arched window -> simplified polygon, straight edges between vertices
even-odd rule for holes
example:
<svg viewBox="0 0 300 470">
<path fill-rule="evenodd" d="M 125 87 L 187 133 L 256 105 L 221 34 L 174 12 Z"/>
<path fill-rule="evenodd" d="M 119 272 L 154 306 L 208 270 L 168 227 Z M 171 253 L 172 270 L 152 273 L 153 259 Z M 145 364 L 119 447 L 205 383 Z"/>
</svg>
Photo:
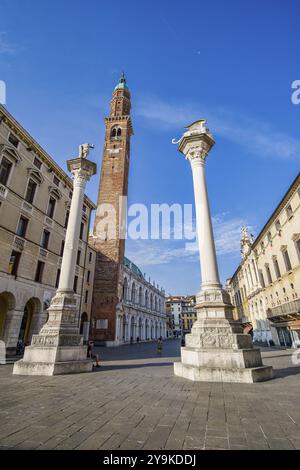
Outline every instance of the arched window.
<svg viewBox="0 0 300 470">
<path fill-rule="evenodd" d="M 139 304 L 142 305 L 142 288 L 140 285 L 139 290 Z"/>
<path fill-rule="evenodd" d="M 135 303 L 135 298 L 136 292 L 135 283 L 132 284 L 131 295 L 131 302 L 134 303 Z"/>
<path fill-rule="evenodd" d="M 146 289 L 145 296 L 145 307 L 148 308 L 148 292 Z"/>
<path fill-rule="evenodd" d="M 150 309 L 153 310 L 153 296 L 151 292 L 150 297 Z"/>
<path fill-rule="evenodd" d="M 118 126 L 116 126 L 112 128 L 111 133 L 111 139 L 113 140 L 117 140 L 121 138 L 122 132 L 121 128 Z"/>
<path fill-rule="evenodd" d="M 128 282 L 126 277 L 125 276 L 123 287 L 123 298 L 126 302 L 127 299 L 127 296 Z"/>
</svg>

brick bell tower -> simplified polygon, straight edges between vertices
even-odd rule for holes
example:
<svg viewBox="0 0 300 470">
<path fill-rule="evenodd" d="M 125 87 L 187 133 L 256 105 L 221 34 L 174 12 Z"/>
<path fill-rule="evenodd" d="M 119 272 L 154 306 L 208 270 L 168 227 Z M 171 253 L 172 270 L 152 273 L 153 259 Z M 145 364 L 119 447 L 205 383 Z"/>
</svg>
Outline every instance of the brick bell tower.
<svg viewBox="0 0 300 470">
<path fill-rule="evenodd" d="M 117 345 L 122 338 L 118 338 L 118 313 L 120 313 L 122 298 L 122 277 L 123 261 L 125 250 L 125 239 L 121 237 L 120 219 L 121 215 L 120 198 L 128 195 L 128 181 L 130 150 L 130 139 L 133 134 L 130 112 L 131 108 L 131 98 L 124 73 L 123 72 L 114 91 L 112 97 L 109 117 L 105 118 L 106 130 L 99 190 L 93 236 L 90 241 L 97 253 L 94 283 L 92 314 L 92 319 L 90 331 L 90 336 L 94 341 L 108 345 Z M 116 229 L 113 235 L 104 221 L 107 216 L 105 209 L 106 204 L 113 206 L 115 214 Z"/>
</svg>

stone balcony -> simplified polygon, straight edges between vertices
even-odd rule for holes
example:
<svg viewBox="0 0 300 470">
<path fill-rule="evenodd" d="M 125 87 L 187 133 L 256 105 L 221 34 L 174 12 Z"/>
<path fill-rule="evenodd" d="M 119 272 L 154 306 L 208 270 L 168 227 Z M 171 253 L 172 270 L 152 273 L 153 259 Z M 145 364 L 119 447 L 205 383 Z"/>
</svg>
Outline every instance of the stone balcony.
<svg viewBox="0 0 300 470">
<path fill-rule="evenodd" d="M 300 299 L 295 299 L 297 300 L 290 301 L 276 307 L 267 309 L 267 318 L 271 319 L 271 318 L 283 316 L 292 315 L 295 317 L 300 316 Z"/>
</svg>

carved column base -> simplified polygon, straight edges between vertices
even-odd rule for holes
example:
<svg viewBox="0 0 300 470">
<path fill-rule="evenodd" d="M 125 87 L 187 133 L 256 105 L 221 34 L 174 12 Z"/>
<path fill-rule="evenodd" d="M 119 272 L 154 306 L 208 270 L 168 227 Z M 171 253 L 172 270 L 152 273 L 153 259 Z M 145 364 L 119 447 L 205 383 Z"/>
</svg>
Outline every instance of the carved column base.
<svg viewBox="0 0 300 470">
<path fill-rule="evenodd" d="M 272 379 L 273 373 L 272 367 L 263 366 L 260 350 L 253 347 L 251 336 L 243 333 L 240 323 L 233 320 L 232 313 L 233 307 L 230 302 L 228 293 L 221 289 L 210 291 L 202 291 L 197 297 L 197 319 L 192 328 L 191 334 L 186 335 L 186 346 L 181 349 L 181 362 L 174 364 L 174 374 L 195 381 L 220 382 L 241 382 L 250 383 Z"/>
<path fill-rule="evenodd" d="M 88 372 L 92 370 L 92 361 L 87 358 L 87 346 L 83 346 L 83 336 L 79 335 L 78 318 L 78 312 L 76 299 L 73 293 L 58 292 L 52 300 L 51 304 L 48 310 L 49 316 L 48 322 L 44 325 L 39 335 L 33 335 L 31 346 L 25 347 L 24 358 L 14 364 L 13 374 L 18 375 L 44 375 L 48 376 L 62 374 Z"/>
</svg>

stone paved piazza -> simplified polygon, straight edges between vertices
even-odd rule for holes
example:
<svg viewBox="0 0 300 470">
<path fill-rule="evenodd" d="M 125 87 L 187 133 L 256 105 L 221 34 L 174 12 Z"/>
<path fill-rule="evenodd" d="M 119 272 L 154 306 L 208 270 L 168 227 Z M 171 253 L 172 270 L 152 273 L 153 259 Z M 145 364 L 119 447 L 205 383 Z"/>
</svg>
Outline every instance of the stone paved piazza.
<svg viewBox="0 0 300 470">
<path fill-rule="evenodd" d="M 12 364 L 0 366 L 0 449 L 206 449 L 300 449 L 300 366 L 293 365 L 291 358 L 292 350 L 262 349 L 263 362 L 274 367 L 275 378 L 267 382 L 251 384 L 192 382 L 173 376 L 173 362 L 180 360 L 179 340 L 165 341 L 162 356 L 157 355 L 156 344 L 151 343 L 125 346 L 110 349 L 98 348 L 103 360 L 103 366 L 91 373 L 65 376 L 43 377 L 12 376 Z"/>
</svg>

